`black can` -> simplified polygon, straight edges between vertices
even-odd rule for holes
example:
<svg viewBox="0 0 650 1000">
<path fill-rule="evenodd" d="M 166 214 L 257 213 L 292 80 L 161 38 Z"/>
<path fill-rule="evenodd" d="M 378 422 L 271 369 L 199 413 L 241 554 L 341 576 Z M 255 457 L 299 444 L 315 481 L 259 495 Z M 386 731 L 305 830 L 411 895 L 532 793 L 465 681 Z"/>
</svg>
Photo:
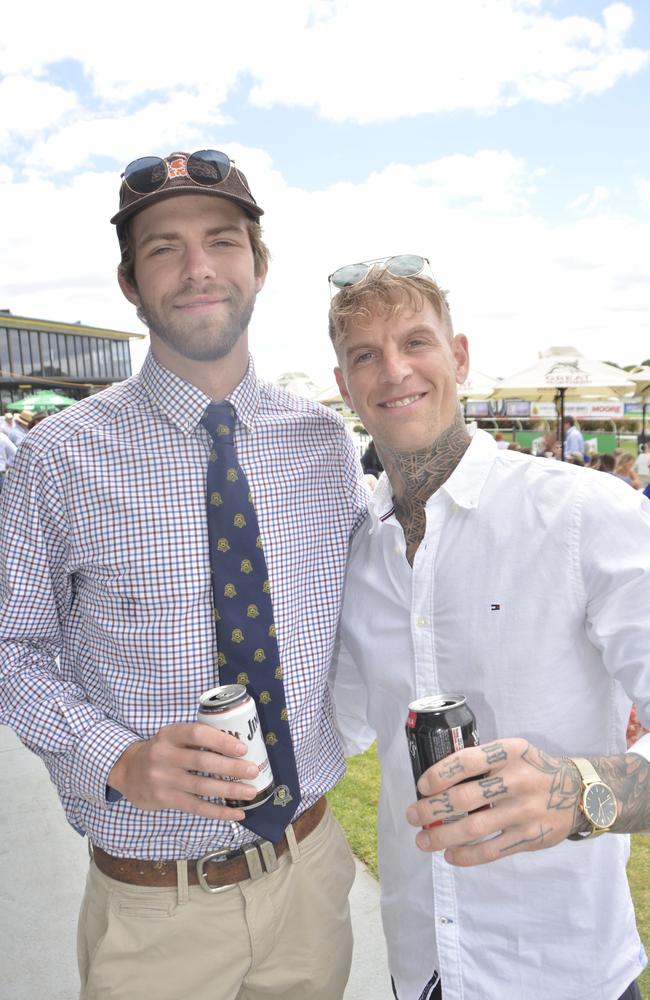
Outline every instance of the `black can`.
<svg viewBox="0 0 650 1000">
<path fill-rule="evenodd" d="M 478 746 L 480 741 L 477 733 L 475 716 L 467 704 L 464 695 L 447 693 L 426 696 L 410 703 L 406 725 L 406 733 L 414 778 L 417 786 L 418 779 L 429 767 L 455 752 L 467 747 Z M 422 798 L 421 792 L 417 791 L 418 798 Z"/>
</svg>

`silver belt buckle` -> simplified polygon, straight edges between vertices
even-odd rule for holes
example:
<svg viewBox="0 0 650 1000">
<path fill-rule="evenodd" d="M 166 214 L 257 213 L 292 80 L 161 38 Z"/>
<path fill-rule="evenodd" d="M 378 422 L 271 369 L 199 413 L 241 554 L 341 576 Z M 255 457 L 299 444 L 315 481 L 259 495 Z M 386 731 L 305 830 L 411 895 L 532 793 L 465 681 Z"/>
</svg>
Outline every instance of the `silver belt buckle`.
<svg viewBox="0 0 650 1000">
<path fill-rule="evenodd" d="M 275 871 L 278 867 L 278 861 L 273 844 L 266 840 L 261 840 L 245 846 L 241 850 L 246 860 L 249 874 L 251 880 L 257 880 L 265 874 Z M 205 864 L 212 861 L 226 861 L 239 852 L 234 852 L 229 848 L 222 848 L 202 856 L 196 863 L 196 871 L 199 884 L 204 891 L 214 894 L 229 890 L 236 882 L 226 884 L 222 886 L 212 886 L 208 881 L 204 869 Z"/>
<path fill-rule="evenodd" d="M 216 894 L 228 890 L 233 887 L 236 883 L 231 883 L 221 886 L 214 886 L 210 885 L 204 871 L 204 865 L 209 862 L 217 860 L 226 861 L 234 853 L 228 848 L 222 848 L 207 854 L 197 860 L 196 865 L 197 878 L 202 889 L 209 893 Z"/>
</svg>

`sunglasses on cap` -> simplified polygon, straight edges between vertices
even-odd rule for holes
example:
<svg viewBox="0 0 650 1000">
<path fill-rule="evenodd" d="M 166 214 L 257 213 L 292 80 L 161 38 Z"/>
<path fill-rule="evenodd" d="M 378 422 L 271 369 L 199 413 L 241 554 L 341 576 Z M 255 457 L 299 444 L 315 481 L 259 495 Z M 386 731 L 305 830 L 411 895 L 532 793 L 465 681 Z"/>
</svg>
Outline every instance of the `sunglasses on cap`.
<svg viewBox="0 0 650 1000">
<path fill-rule="evenodd" d="M 329 284 L 337 289 L 343 289 L 360 283 L 372 269 L 386 270 L 392 275 L 398 277 L 416 277 L 426 270 L 432 275 L 428 258 L 418 255 L 405 255 L 392 256 L 348 265 L 339 268 L 328 277 Z"/>
<path fill-rule="evenodd" d="M 225 182 L 233 167 L 246 190 L 250 192 L 248 185 L 232 160 L 225 153 L 216 150 L 204 149 L 193 153 L 188 156 L 181 154 L 173 154 L 167 159 L 155 156 L 149 156 L 138 158 L 127 165 L 122 175 L 123 182 L 133 193 L 145 195 L 160 189 L 169 181 L 185 176 L 198 185 L 205 187 L 214 187 Z"/>
</svg>

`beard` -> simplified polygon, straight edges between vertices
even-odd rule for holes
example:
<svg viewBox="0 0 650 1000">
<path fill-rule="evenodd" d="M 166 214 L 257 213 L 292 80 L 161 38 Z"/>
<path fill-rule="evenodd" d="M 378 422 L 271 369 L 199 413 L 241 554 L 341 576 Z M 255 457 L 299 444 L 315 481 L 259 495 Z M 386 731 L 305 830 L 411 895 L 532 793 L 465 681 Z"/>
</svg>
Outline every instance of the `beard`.
<svg viewBox="0 0 650 1000">
<path fill-rule="evenodd" d="M 173 317 L 165 315 L 141 297 L 137 313 L 139 319 L 162 341 L 179 355 L 188 360 L 202 362 L 216 361 L 228 356 L 248 328 L 256 300 L 256 293 L 252 290 L 248 296 L 236 289 L 229 288 L 227 293 L 229 302 L 221 307 L 219 316 Z M 207 289 L 202 294 L 223 294 L 223 290 Z"/>
</svg>

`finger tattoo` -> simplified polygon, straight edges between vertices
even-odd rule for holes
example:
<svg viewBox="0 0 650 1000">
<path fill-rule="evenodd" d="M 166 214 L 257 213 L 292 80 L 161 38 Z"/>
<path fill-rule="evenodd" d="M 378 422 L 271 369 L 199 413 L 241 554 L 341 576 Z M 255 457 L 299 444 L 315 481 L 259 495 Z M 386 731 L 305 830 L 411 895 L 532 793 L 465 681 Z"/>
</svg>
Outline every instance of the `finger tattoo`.
<svg viewBox="0 0 650 1000">
<path fill-rule="evenodd" d="M 507 794 L 508 789 L 503 780 L 500 776 L 495 776 L 493 777 L 485 778 L 479 781 L 479 785 L 483 791 L 483 798 L 487 799 L 491 799 L 501 795 Z"/>
</svg>

